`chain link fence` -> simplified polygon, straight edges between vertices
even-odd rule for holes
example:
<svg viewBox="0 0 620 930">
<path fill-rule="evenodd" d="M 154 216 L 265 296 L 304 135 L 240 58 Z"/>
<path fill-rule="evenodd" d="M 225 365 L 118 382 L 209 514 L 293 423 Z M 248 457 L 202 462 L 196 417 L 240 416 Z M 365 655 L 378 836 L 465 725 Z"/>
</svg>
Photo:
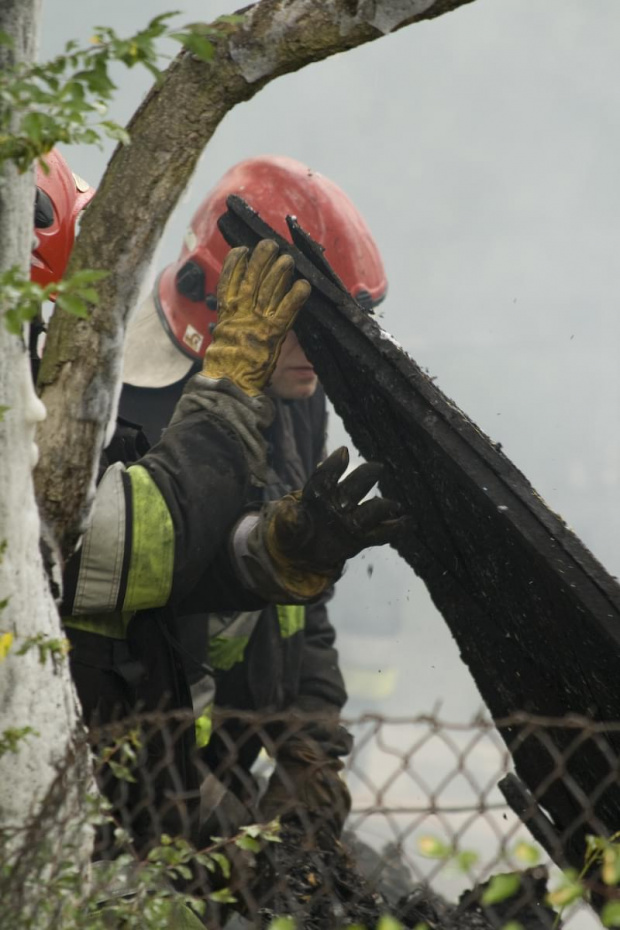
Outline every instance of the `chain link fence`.
<svg viewBox="0 0 620 930">
<path fill-rule="evenodd" d="M 617 906 L 620 863 L 609 818 L 600 821 L 600 801 L 610 786 L 617 787 L 620 762 L 613 747 L 620 725 L 595 723 L 582 718 L 548 719 L 521 714 L 497 724 L 481 717 L 467 724 L 451 724 L 434 716 L 395 719 L 369 715 L 344 722 L 355 739 L 341 774 L 349 788 L 351 804 L 341 839 L 334 833 L 339 795 L 325 794 L 325 806 L 317 811 L 307 803 L 308 795 L 296 796 L 298 778 L 280 779 L 291 795 L 277 834 L 269 827 L 255 827 L 281 748 L 308 732 L 320 737 L 316 716 L 216 713 L 208 746 L 218 745 L 218 762 L 198 749 L 190 764 L 187 751 L 194 739 L 194 721 L 189 715 L 160 712 L 124 720 L 91 732 L 99 785 L 111 806 L 106 822 L 96 827 L 95 908 L 104 911 L 110 898 L 131 900 L 144 860 L 157 868 L 156 883 L 145 890 L 153 898 L 158 888 L 174 889 L 207 905 L 201 919 L 207 927 L 267 927 L 276 915 L 291 915 L 303 930 L 356 926 L 375 927 L 382 914 L 391 914 L 406 927 L 433 930 L 569 927 L 578 930 L 594 927 Z M 571 762 L 590 751 L 606 759 L 609 774 L 596 799 L 585 795 Z M 527 749 L 529 740 L 544 748 L 549 760 L 538 785 L 525 788 L 515 773 L 513 758 Z M 544 799 L 552 788 L 560 786 L 575 810 L 575 829 L 558 829 L 545 814 Z M 325 767 L 337 772 L 333 757 L 311 757 L 311 788 L 322 784 Z M 53 797 L 45 818 L 39 820 L 39 841 L 63 828 L 53 821 Z M 2 871 L 2 902 L 15 896 L 15 872 Z M 40 884 L 56 888 L 48 861 Z M 178 837 L 204 851 L 196 859 Z M 577 868 L 576 855 L 584 875 L 577 880 L 567 867 Z M 59 772 L 58 792 L 71 766 Z M 575 837 L 594 835 L 579 847 Z"/>
</svg>

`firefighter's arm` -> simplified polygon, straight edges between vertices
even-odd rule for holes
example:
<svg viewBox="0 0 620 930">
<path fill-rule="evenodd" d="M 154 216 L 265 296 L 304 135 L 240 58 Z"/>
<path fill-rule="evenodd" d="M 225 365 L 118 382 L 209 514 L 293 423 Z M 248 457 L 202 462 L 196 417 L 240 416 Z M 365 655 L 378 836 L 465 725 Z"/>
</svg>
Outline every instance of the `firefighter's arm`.
<svg viewBox="0 0 620 930">
<path fill-rule="evenodd" d="M 272 418 L 271 402 L 262 394 L 275 365 L 284 338 L 310 291 L 306 281 L 292 283 L 293 263 L 287 255 L 279 257 L 276 243 L 263 239 L 251 254 L 244 248 L 232 250 L 225 261 L 218 286 L 218 323 L 201 372 L 189 381 L 162 440 L 135 465 L 125 469 L 120 463 L 107 470 L 98 488 L 92 521 L 83 539 L 81 549 L 68 568 L 63 610 L 70 613 L 126 611 L 159 606 L 188 595 L 224 543 L 246 497 L 248 481 L 260 483 L 265 469 L 266 449 L 262 431 Z"/>
<path fill-rule="evenodd" d="M 247 586 L 260 589 L 266 597 L 280 603 L 302 603 L 311 601 L 326 591 L 340 576 L 347 560 L 368 547 L 393 542 L 402 529 L 404 521 L 399 503 L 378 497 L 362 501 L 380 477 L 382 466 L 375 463 L 365 463 L 343 478 L 349 459 L 347 447 L 340 447 L 316 468 L 302 489 L 266 505 L 258 515 L 246 515 L 234 530 L 234 550 L 240 574 Z"/>
<path fill-rule="evenodd" d="M 339 709 L 321 699 L 300 695 L 290 710 L 290 717 L 282 728 L 280 739 L 275 740 L 275 768 L 260 804 L 262 817 L 268 820 L 279 816 L 284 819 L 293 818 L 305 824 L 310 820 L 316 832 L 339 836 L 351 806 L 350 794 L 341 773 L 344 767 L 343 758 L 351 751 L 352 737 L 339 722 Z"/>
<path fill-rule="evenodd" d="M 73 615 L 136 611 L 181 601 L 201 582 L 207 587 L 209 583 L 209 567 L 222 547 L 247 491 L 248 470 L 241 446 L 232 434 L 220 429 L 212 422 L 194 422 L 201 417 L 191 416 L 174 430 L 169 430 L 164 440 L 136 464 L 126 468 L 120 463 L 109 466 L 98 486 L 90 524 L 79 549 L 68 564 L 64 580 L 63 613 Z"/>
<path fill-rule="evenodd" d="M 261 804 L 261 814 L 266 820 L 276 816 L 299 819 L 303 823 L 310 820 L 315 831 L 339 836 L 350 807 L 350 796 L 342 775 L 343 759 L 351 750 L 352 738 L 340 723 L 340 711 L 347 697 L 334 645 L 335 632 L 327 616 L 326 597 L 306 608 L 306 617 L 298 696 L 289 708 L 290 718 L 269 728 L 275 751 L 276 766 Z"/>
</svg>

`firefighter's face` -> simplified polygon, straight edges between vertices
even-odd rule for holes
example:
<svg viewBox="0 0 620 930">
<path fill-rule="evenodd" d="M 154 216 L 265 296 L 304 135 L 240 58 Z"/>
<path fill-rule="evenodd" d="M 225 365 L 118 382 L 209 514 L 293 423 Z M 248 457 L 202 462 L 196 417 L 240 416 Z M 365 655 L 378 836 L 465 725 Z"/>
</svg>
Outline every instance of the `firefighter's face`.
<svg viewBox="0 0 620 930">
<path fill-rule="evenodd" d="M 311 397 L 314 393 L 319 382 L 311 364 L 304 353 L 294 332 L 289 331 L 283 344 L 279 359 L 273 374 L 270 385 L 269 393 L 286 400 L 298 400 Z"/>
</svg>

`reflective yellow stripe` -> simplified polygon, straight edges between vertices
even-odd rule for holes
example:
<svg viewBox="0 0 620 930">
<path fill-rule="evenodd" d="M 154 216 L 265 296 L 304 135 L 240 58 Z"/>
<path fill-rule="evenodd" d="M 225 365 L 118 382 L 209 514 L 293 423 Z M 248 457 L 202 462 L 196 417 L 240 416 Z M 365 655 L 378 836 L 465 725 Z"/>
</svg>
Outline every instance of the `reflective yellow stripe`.
<svg viewBox="0 0 620 930">
<path fill-rule="evenodd" d="M 133 613 L 130 611 L 125 613 L 111 613 L 91 614 L 63 617 L 63 624 L 69 627 L 82 630 L 117 639 L 125 639 L 127 627 Z"/>
<path fill-rule="evenodd" d="M 132 466 L 128 470 L 132 488 L 132 529 L 133 535 L 129 569 L 123 610 L 134 610 L 162 606 L 168 601 L 172 584 L 174 561 L 174 530 L 171 517 L 162 494 L 146 470 L 141 466 Z"/>
<path fill-rule="evenodd" d="M 209 743 L 212 730 L 212 720 L 213 702 L 207 706 L 203 712 L 195 721 L 195 732 L 196 744 L 198 748 L 204 747 Z"/>
<path fill-rule="evenodd" d="M 259 613 L 240 613 L 234 622 L 225 627 L 223 633 L 214 637 L 209 640 L 209 660 L 212 667 L 225 671 L 231 669 L 234 665 L 243 661 L 245 652 L 259 615 Z M 305 626 L 305 607 L 301 605 L 281 605 L 276 608 L 281 638 L 288 638 L 303 630 Z M 237 631 L 249 631 L 249 635 Z"/>
<path fill-rule="evenodd" d="M 209 640 L 209 655 L 210 663 L 214 668 L 226 671 L 230 669 L 234 665 L 242 661 L 244 656 L 245 650 L 249 641 L 249 636 L 227 637 L 219 636 Z"/>
<path fill-rule="evenodd" d="M 301 605 L 277 605 L 277 611 L 280 631 L 283 638 L 288 638 L 304 629 L 305 625 L 305 607 Z"/>
</svg>

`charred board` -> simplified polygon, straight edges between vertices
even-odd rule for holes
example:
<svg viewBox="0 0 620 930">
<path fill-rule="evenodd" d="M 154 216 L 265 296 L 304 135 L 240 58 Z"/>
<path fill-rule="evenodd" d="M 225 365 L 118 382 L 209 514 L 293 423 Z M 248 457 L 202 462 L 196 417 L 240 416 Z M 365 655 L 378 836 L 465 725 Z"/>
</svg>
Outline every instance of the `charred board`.
<svg viewBox="0 0 620 930">
<path fill-rule="evenodd" d="M 585 834 L 613 833 L 620 828 L 620 786 L 618 776 L 620 732 L 612 727 L 585 739 L 581 730 L 556 726 L 541 735 L 504 720 L 519 711 L 556 719 L 573 713 L 599 721 L 620 721 L 620 587 L 562 521 L 548 507 L 517 468 L 354 301 L 323 258 L 321 249 L 288 217 L 294 245 L 283 239 L 239 198 L 231 197 L 219 227 L 230 244 L 254 246 L 260 238 L 271 237 L 295 260 L 297 273 L 312 283 L 312 295 L 294 326 L 304 349 L 352 439 L 364 458 L 384 463 L 381 492 L 400 501 L 412 518 L 396 549 L 425 582 L 513 756 L 517 773 L 537 804 L 544 808 L 559 845 L 555 857 L 578 867 L 583 863 Z"/>
</svg>

